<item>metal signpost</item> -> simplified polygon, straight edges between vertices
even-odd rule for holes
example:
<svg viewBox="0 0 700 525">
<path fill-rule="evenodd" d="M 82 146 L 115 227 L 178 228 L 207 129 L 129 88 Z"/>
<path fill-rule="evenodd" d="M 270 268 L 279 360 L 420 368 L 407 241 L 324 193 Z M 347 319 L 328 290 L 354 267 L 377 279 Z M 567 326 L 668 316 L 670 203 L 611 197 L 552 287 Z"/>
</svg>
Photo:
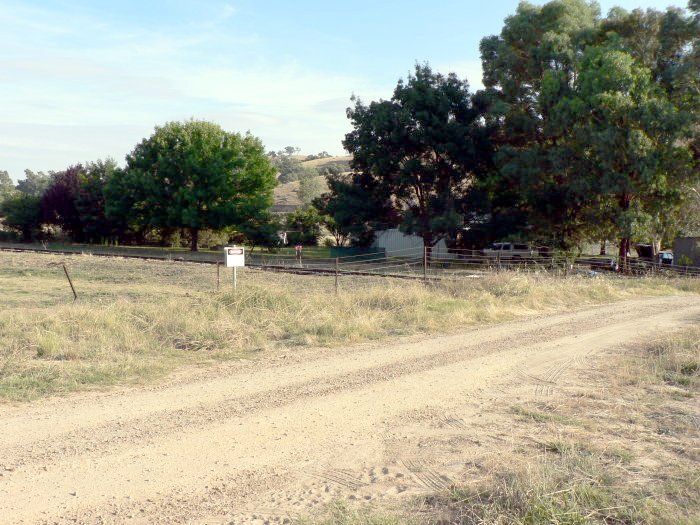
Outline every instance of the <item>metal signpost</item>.
<svg viewBox="0 0 700 525">
<path fill-rule="evenodd" d="M 245 267 L 245 251 L 244 247 L 232 246 L 232 247 L 224 247 L 226 267 L 233 267 L 233 279 L 234 291 L 237 287 L 237 267 Z"/>
</svg>

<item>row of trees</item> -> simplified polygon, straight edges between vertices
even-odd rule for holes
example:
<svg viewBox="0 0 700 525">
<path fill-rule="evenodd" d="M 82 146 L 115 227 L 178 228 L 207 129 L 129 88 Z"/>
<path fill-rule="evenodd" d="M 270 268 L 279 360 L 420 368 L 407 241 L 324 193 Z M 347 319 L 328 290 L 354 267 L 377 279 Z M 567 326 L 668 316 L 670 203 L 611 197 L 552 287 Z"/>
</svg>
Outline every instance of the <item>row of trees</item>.
<svg viewBox="0 0 700 525">
<path fill-rule="evenodd" d="M 37 235 L 41 225 L 57 225 L 76 242 L 141 242 L 154 231 L 166 236 L 178 230 L 187 229 L 191 250 L 197 250 L 200 231 L 204 229 L 220 230 L 227 229 L 261 243 L 276 235 L 268 211 L 272 203 L 272 192 L 276 182 L 276 173 L 264 151 L 261 141 L 253 136 L 227 132 L 217 125 L 209 122 L 192 120 L 185 122 L 172 122 L 156 128 L 154 134 L 137 145 L 126 159 L 126 166 L 123 170 L 112 160 L 76 165 L 50 175 L 27 173 L 27 177 L 14 186 L 6 172 L 0 174 L 0 216 L 6 226 L 19 232 L 25 241 Z"/>
<path fill-rule="evenodd" d="M 301 165 L 293 156 L 299 149 L 289 147 L 277 153 L 262 156 L 259 141 L 251 137 L 225 133 L 213 123 L 192 121 L 183 123 L 172 123 L 157 129 L 153 136 L 139 144 L 127 158 L 127 167 L 122 169 L 111 159 L 72 166 L 62 171 L 48 173 L 25 171 L 25 177 L 14 186 L 7 172 L 0 172 L 0 215 L 5 226 L 17 232 L 24 241 L 40 238 L 46 227 L 56 226 L 73 241 L 93 243 L 136 243 L 155 242 L 180 245 L 185 239 L 194 251 L 200 243 L 200 230 L 207 229 L 207 241 L 227 242 L 232 238 L 239 242 L 274 247 L 281 242 L 280 232 L 287 232 L 287 242 L 316 245 L 322 236 L 322 230 L 330 219 L 308 206 L 282 218 L 268 213 L 275 176 L 282 177 L 284 172 L 275 159 L 288 158 Z M 317 185 L 305 190 L 306 180 L 320 185 L 318 170 L 314 169 L 309 178 L 301 178 L 300 194 L 307 204 L 321 192 Z M 332 166 L 331 174 L 340 174 L 340 170 Z M 328 158 L 328 154 L 324 152 L 314 158 Z"/>
<path fill-rule="evenodd" d="M 507 18 L 500 35 L 483 38 L 481 45 L 485 89 L 472 93 L 467 82 L 453 74 L 443 75 L 422 64 L 396 86 L 392 98 L 366 104 L 356 98 L 346 114 L 354 127 L 342 143 L 352 155 L 350 176 L 341 165 L 326 170 L 330 192 L 313 200 L 315 208 L 304 210 L 280 222 L 269 215 L 277 173 L 281 183 L 298 180 L 308 202 L 318 191 L 318 171 L 304 166 L 295 147 L 265 154 L 258 138 L 226 132 L 210 121 L 169 122 L 135 147 L 122 170 L 112 160 L 73 166 L 48 176 L 30 173 L 14 187 L 6 173 L 0 173 L 0 213 L 5 224 L 29 239 L 42 224 L 58 225 L 76 241 L 104 242 L 113 240 L 141 242 L 154 229 L 163 235 L 186 229 L 192 250 L 197 249 L 200 230 L 211 229 L 246 237 L 253 245 L 276 244 L 280 229 L 294 230 L 306 243 L 318 239 L 321 222 L 339 243 L 346 239 L 363 246 L 370 243 L 378 229 L 393 225 L 420 236 L 428 249 L 443 239 L 481 247 L 491 240 L 521 240 L 568 249 L 583 239 L 619 239 L 621 257 L 626 258 L 632 239 L 654 239 L 659 244 L 699 226 L 700 203 L 700 0 L 690 0 L 689 13 L 673 7 L 664 12 L 614 9 L 603 19 L 596 3 L 583 0 L 554 0 L 540 7 L 523 2 L 513 16 Z"/>
<path fill-rule="evenodd" d="M 673 7 L 664 12 L 614 9 L 603 19 L 596 3 L 579 0 L 554 0 L 540 7 L 522 2 L 514 15 L 507 18 L 501 34 L 482 39 L 481 49 L 485 89 L 471 94 L 466 80 L 433 72 L 428 65 L 417 65 L 414 74 L 398 84 L 391 99 L 365 104 L 357 98 L 347 112 L 354 128 L 342 143 L 353 156 L 351 177 L 330 176 L 330 193 L 315 201 L 318 208 L 333 217 L 339 228 L 360 243 L 368 243 L 379 226 L 396 225 L 423 238 L 426 247 L 433 247 L 441 238 L 460 239 L 467 244 L 482 245 L 491 240 L 511 238 L 568 248 L 583 239 L 619 238 L 621 257 L 626 257 L 632 239 L 643 237 L 666 243 L 685 228 L 698 226 L 687 222 L 690 209 L 698 216 L 700 126 L 700 0 L 690 0 L 689 13 Z"/>
</svg>

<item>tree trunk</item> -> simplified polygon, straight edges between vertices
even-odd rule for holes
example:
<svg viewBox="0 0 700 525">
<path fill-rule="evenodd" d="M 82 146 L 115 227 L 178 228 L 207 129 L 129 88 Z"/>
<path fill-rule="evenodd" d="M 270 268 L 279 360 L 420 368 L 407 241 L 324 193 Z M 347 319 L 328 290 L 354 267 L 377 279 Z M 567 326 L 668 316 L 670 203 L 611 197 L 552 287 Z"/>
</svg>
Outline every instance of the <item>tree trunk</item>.
<svg viewBox="0 0 700 525">
<path fill-rule="evenodd" d="M 619 261 L 620 271 L 627 272 L 629 269 L 628 255 L 631 247 L 631 237 L 630 239 L 631 231 L 626 232 L 626 236 L 621 239 L 619 249 Z M 627 212 L 630 208 L 632 198 L 630 194 L 624 193 L 618 196 L 618 200 L 620 208 L 623 212 Z"/>
<path fill-rule="evenodd" d="M 606 255 L 606 242 L 605 240 L 601 240 L 600 243 L 600 254 L 601 256 Z"/>
<path fill-rule="evenodd" d="M 619 267 L 620 271 L 626 272 L 629 268 L 628 267 L 628 255 L 631 244 L 630 237 L 620 239 L 619 254 Z"/>
<path fill-rule="evenodd" d="M 194 252 L 198 251 L 198 242 L 199 228 L 193 227 L 190 230 L 191 240 L 190 247 L 190 251 Z"/>
</svg>

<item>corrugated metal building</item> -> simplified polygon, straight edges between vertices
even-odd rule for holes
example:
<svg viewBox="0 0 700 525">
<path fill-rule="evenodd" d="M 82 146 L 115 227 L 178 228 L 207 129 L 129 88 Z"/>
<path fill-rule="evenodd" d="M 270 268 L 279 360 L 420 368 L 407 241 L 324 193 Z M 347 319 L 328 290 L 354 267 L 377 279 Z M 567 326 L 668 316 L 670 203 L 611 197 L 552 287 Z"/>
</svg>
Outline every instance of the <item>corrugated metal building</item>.
<svg viewBox="0 0 700 525">
<path fill-rule="evenodd" d="M 375 248 L 384 249 L 387 257 L 411 257 L 422 256 L 423 252 L 423 239 L 415 235 L 408 235 L 402 232 L 399 229 L 395 228 L 377 232 L 372 246 Z M 449 252 L 444 238 L 438 242 L 433 248 L 431 252 L 431 257 L 435 259 L 453 259 L 457 257 L 456 254 Z"/>
<path fill-rule="evenodd" d="M 688 265 L 693 266 L 700 267 L 700 237 L 687 237 L 675 239 L 673 247 L 674 259 L 674 264 L 679 265 L 683 265 L 685 260 L 691 264 Z"/>
</svg>

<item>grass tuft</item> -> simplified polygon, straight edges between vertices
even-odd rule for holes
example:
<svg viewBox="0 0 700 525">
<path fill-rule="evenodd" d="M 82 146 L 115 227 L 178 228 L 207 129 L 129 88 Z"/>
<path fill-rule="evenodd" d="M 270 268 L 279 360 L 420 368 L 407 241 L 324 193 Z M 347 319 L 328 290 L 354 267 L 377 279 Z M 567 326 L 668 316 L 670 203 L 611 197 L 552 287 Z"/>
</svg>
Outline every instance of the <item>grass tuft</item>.
<svg viewBox="0 0 700 525">
<path fill-rule="evenodd" d="M 353 506 L 341 501 L 334 501 L 326 505 L 313 516 L 309 518 L 295 521 L 298 525 L 409 525 L 413 524 L 418 525 L 420 522 L 416 519 L 408 516 L 390 512 L 384 513 L 371 508 Z"/>
<path fill-rule="evenodd" d="M 565 423 L 569 424 L 574 421 L 569 417 L 546 411 L 539 407 L 533 407 L 519 405 L 515 405 L 510 408 L 512 413 L 527 419 L 540 423 L 556 422 L 557 423 Z"/>
</svg>

